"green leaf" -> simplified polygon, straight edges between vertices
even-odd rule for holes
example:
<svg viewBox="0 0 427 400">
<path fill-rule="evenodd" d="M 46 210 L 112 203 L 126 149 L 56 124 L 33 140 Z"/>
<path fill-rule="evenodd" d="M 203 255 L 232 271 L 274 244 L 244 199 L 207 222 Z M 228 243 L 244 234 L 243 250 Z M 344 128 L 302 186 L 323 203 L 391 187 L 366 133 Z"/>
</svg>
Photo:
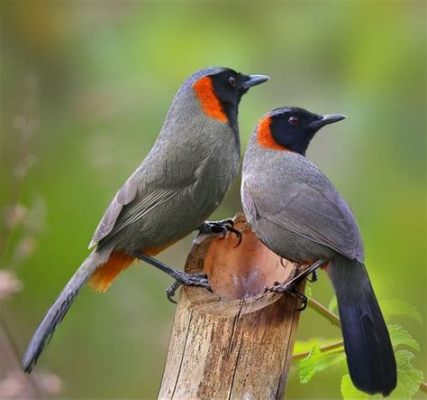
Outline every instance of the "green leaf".
<svg viewBox="0 0 427 400">
<path fill-rule="evenodd" d="M 329 311 L 334 312 L 337 308 L 337 299 L 335 295 L 331 298 L 331 299 L 328 305 L 328 307 Z"/>
<path fill-rule="evenodd" d="M 341 392 L 344 400 L 364 400 L 369 398 L 369 395 L 365 393 L 360 391 L 356 388 L 355 387 L 352 382 L 349 374 L 347 374 L 342 377 L 340 388 Z"/>
<path fill-rule="evenodd" d="M 396 389 L 389 395 L 388 399 L 402 400 L 411 399 L 418 390 L 423 380 L 423 373 L 412 365 L 410 361 L 414 358 L 414 354 L 407 350 L 401 350 L 395 353 L 398 373 L 398 381 Z M 382 397 L 378 395 L 374 396 L 370 396 L 356 389 L 352 383 L 349 374 L 343 376 L 341 383 L 341 392 L 344 400 L 364 400 L 369 398 L 373 399 L 380 398 Z"/>
<path fill-rule="evenodd" d="M 319 347 L 323 346 L 325 339 L 319 338 L 311 338 L 308 340 L 303 340 L 305 341 L 300 340 L 296 340 L 294 345 L 293 354 L 308 352 L 312 350 L 315 345 L 319 346 Z"/>
<path fill-rule="evenodd" d="M 406 316 L 415 320 L 421 323 L 423 322 L 421 315 L 416 308 L 416 307 L 402 300 L 396 299 L 389 299 L 381 301 L 381 308 L 383 313 L 386 320 L 391 316 Z"/>
<path fill-rule="evenodd" d="M 345 352 L 326 352 L 322 353 L 318 345 L 314 345 L 312 349 L 311 353 L 304 359 L 299 363 L 299 374 L 301 383 L 308 383 L 316 373 L 320 372 L 329 368 L 336 364 L 345 361 Z"/>
<path fill-rule="evenodd" d="M 396 388 L 390 395 L 389 399 L 397 399 L 401 400 L 406 399 L 411 399 L 414 394 L 418 391 L 421 384 L 423 380 L 423 373 L 412 365 L 410 361 L 414 358 L 414 354 L 407 350 L 401 350 L 395 353 L 396 357 L 397 366 L 398 372 L 398 383 Z"/>
<path fill-rule="evenodd" d="M 421 349 L 418 343 L 412 336 L 409 332 L 399 325 L 395 324 L 388 324 L 388 328 L 393 346 L 396 347 L 400 345 L 404 345 L 418 351 Z"/>
</svg>

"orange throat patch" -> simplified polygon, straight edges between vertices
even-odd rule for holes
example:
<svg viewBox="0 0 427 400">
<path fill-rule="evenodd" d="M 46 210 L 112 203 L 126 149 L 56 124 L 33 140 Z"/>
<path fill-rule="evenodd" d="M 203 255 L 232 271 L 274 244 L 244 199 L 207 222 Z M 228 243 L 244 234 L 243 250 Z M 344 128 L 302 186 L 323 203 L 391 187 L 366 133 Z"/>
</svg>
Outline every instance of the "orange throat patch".
<svg viewBox="0 0 427 400">
<path fill-rule="evenodd" d="M 280 150 L 287 150 L 285 147 L 277 143 L 273 137 L 270 127 L 271 123 L 271 116 L 267 116 L 262 118 L 259 123 L 257 129 L 257 143 L 261 146 L 269 149 Z"/>
<path fill-rule="evenodd" d="M 208 76 L 200 79 L 192 85 L 200 103 L 202 109 L 204 113 L 208 116 L 224 123 L 228 123 L 228 119 L 226 115 L 223 110 L 221 103 L 215 94 L 211 78 Z"/>
</svg>

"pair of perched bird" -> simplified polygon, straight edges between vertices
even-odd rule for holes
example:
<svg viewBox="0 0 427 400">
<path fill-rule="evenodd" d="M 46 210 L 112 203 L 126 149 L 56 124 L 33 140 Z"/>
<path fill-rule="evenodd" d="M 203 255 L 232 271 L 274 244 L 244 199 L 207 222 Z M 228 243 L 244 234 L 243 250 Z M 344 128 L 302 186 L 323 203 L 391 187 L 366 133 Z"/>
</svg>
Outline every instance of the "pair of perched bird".
<svg viewBox="0 0 427 400">
<path fill-rule="evenodd" d="M 168 272 L 179 284 L 209 287 L 207 278 L 170 268 L 153 257 L 202 225 L 219 204 L 239 171 L 240 157 L 240 144 L 238 124 L 238 107 L 242 96 L 252 87 L 269 80 L 265 75 L 245 75 L 228 68 L 210 68 L 197 71 L 185 81 L 175 96 L 159 136 L 148 155 L 115 195 L 99 224 L 91 242 L 92 251 L 62 291 L 37 329 L 23 358 L 23 367 L 27 372 L 31 371 L 46 343 L 67 311 L 83 285 L 87 282 L 98 291 L 105 291 L 116 276 L 137 258 Z M 357 225 L 349 207 L 326 176 L 304 156 L 314 134 L 325 125 L 344 119 L 341 115 L 318 115 L 296 107 L 284 107 L 273 110 L 261 118 L 251 137 L 243 162 L 241 194 L 244 212 L 252 228 L 261 241 L 275 253 L 296 263 L 323 266 L 330 276 L 336 293 L 350 375 L 356 387 L 366 392 L 387 395 L 396 387 L 396 363 L 387 328 L 364 265 L 364 255 L 362 241 Z"/>
</svg>

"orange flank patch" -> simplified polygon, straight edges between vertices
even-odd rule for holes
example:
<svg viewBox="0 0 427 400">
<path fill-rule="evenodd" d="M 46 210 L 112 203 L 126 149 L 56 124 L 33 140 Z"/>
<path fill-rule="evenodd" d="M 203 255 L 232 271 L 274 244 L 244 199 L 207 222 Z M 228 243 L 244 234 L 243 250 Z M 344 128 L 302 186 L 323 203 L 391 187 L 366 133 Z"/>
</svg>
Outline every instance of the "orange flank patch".
<svg viewBox="0 0 427 400">
<path fill-rule="evenodd" d="M 211 78 L 208 76 L 203 78 L 202 78 L 193 84 L 193 87 L 200 103 L 203 111 L 206 115 L 210 117 L 218 120 L 222 122 L 227 123 L 228 119 L 222 108 L 221 104 L 214 91 L 214 90 Z"/>
<path fill-rule="evenodd" d="M 261 119 L 258 125 L 257 132 L 257 141 L 260 146 L 265 147 L 270 149 L 281 150 L 286 150 L 286 148 L 277 143 L 273 137 L 271 131 L 270 127 L 271 123 L 271 118 L 272 117 L 268 116 Z"/>
<path fill-rule="evenodd" d="M 89 286 L 93 289 L 98 292 L 105 292 L 110 286 L 112 282 L 117 276 L 120 272 L 127 268 L 134 261 L 134 257 L 131 256 L 122 251 L 113 251 L 110 256 L 108 261 L 97 269 L 91 277 L 89 282 Z"/>
</svg>

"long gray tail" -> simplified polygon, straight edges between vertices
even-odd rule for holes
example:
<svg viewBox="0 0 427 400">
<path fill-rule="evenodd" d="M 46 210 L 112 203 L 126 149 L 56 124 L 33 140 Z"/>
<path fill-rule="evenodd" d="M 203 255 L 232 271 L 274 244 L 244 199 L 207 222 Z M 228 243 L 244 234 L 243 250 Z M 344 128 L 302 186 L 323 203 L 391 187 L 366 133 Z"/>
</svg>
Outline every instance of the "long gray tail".
<svg viewBox="0 0 427 400">
<path fill-rule="evenodd" d="M 108 259 L 109 255 L 109 251 L 95 251 L 88 256 L 61 292 L 53 304 L 49 309 L 44 318 L 33 335 L 22 360 L 22 365 L 26 373 L 31 372 L 45 346 L 53 335 L 56 328 L 63 318 L 79 292 L 80 288 L 85 284 L 97 267 L 105 263 Z"/>
<path fill-rule="evenodd" d="M 348 366 L 351 378 L 355 386 L 361 390 L 370 394 L 381 393 L 386 396 L 395 388 L 397 379 L 396 374 L 396 362 L 389 335 L 384 319 L 364 265 L 357 261 L 353 261 L 341 256 L 332 260 L 328 269 L 336 294 Z"/>
</svg>

